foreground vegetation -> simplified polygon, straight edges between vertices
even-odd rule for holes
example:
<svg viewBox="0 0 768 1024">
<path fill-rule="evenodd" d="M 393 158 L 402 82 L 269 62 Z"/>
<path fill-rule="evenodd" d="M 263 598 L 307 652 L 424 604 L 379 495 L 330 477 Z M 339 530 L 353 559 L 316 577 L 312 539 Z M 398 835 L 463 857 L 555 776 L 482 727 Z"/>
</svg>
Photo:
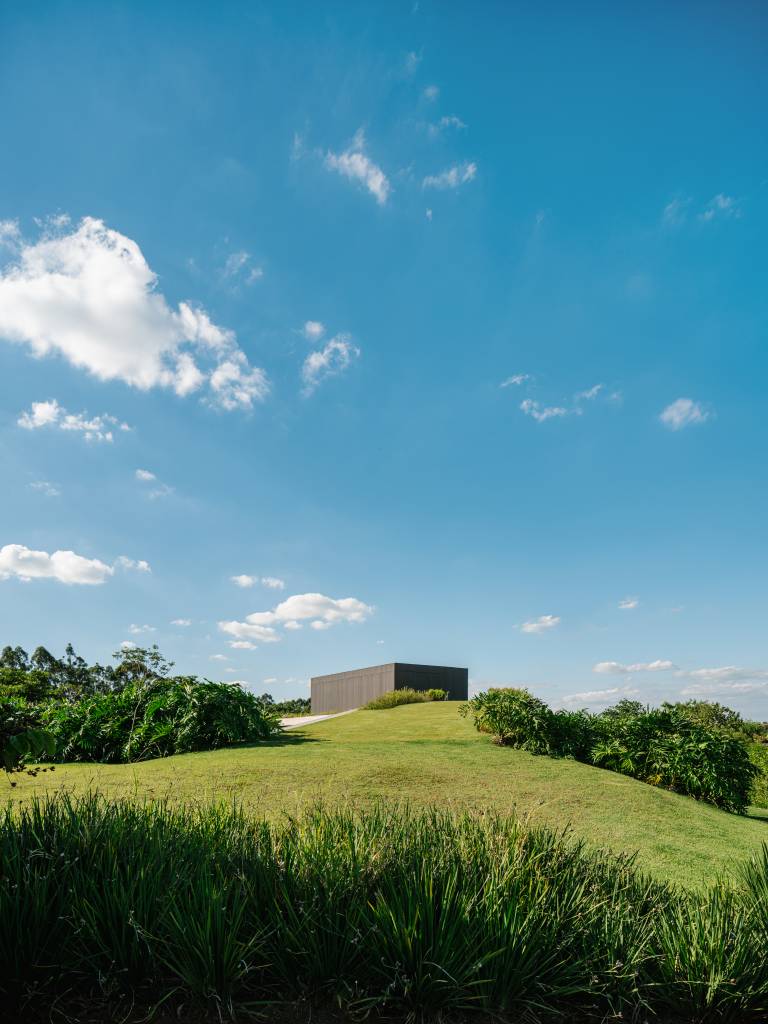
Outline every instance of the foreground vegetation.
<svg viewBox="0 0 768 1024">
<path fill-rule="evenodd" d="M 639 1019 L 757 1022 L 768 1012 L 768 914 L 768 848 L 746 868 L 733 886 L 713 885 L 702 895 L 690 895 L 644 877 L 625 859 L 589 851 L 565 835 L 495 815 L 475 816 L 376 808 L 362 814 L 319 809 L 272 825 L 229 810 L 174 810 L 159 804 L 110 803 L 92 796 L 79 801 L 62 798 L 33 803 L 0 819 L 0 985 L 5 1005 L 24 1013 L 54 1003 L 65 1014 L 68 1000 L 104 1004 L 106 1017 L 117 1019 L 121 1006 L 155 1004 L 171 996 L 210 1004 L 223 1016 L 260 1004 L 304 1001 L 362 1012 L 374 1010 L 422 1015 L 477 1009 L 533 1022 L 559 1014 L 578 1020 Z"/>
<path fill-rule="evenodd" d="M 448 693 L 443 689 L 434 688 L 420 691 L 410 687 L 403 687 L 399 689 L 388 691 L 373 699 L 363 706 L 363 710 L 385 710 L 409 704 L 425 703 L 435 701 L 446 701 Z"/>
<path fill-rule="evenodd" d="M 110 798 L 150 799 L 186 805 L 202 805 L 214 802 L 236 803 L 257 815 L 277 820 L 286 814 L 297 815 L 319 800 L 330 806 L 369 807 L 383 800 L 403 800 L 418 808 L 437 806 L 456 812 L 515 814 L 536 825 L 569 826 L 593 848 L 637 853 L 638 866 L 660 878 L 696 888 L 708 885 L 717 874 L 731 874 L 739 863 L 758 852 L 768 837 L 768 812 L 753 807 L 750 817 L 727 814 L 712 806 L 571 760 L 534 756 L 524 751 L 497 746 L 457 714 L 457 702 L 437 702 L 373 712 L 361 711 L 305 726 L 254 745 L 162 758 L 129 765 L 59 764 L 53 774 L 19 778 L 17 788 L 6 791 L 17 804 L 60 791 L 75 795 L 97 790 Z"/>
<path fill-rule="evenodd" d="M 63 659 L 57 659 L 39 647 L 30 659 L 22 649 L 6 647 L 0 656 L 0 750 L 7 770 L 20 768 L 18 751 L 29 747 L 29 757 L 39 752 L 52 761 L 124 763 L 263 740 L 279 732 L 278 709 L 268 695 L 260 699 L 236 685 L 217 683 L 191 676 L 171 676 L 172 663 L 166 661 L 157 650 L 136 648 L 115 652 L 116 666 L 87 665 L 69 646 Z"/>
<path fill-rule="evenodd" d="M 523 688 L 494 688 L 478 694 L 461 707 L 461 713 L 470 716 L 479 730 L 493 734 L 499 745 L 508 745 L 537 754 L 570 758 L 633 777 L 638 780 L 710 803 L 727 811 L 744 814 L 762 770 L 750 759 L 750 743 L 765 727 L 759 723 L 745 723 L 735 711 L 708 702 L 668 703 L 658 708 L 645 707 L 637 701 L 623 700 L 599 713 L 565 710 L 552 711 L 545 703 Z"/>
</svg>

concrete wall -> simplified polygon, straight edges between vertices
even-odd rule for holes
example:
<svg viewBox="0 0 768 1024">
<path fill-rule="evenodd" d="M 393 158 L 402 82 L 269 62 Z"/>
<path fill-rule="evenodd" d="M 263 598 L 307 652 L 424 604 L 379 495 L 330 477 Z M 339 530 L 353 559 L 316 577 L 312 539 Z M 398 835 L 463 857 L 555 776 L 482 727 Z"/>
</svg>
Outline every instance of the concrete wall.
<svg viewBox="0 0 768 1024">
<path fill-rule="evenodd" d="M 392 663 L 311 678 L 311 694 L 312 712 L 320 714 L 357 708 L 385 692 L 409 686 L 417 689 L 440 688 L 447 690 L 450 699 L 457 700 L 466 699 L 468 692 L 468 669 Z"/>
</svg>

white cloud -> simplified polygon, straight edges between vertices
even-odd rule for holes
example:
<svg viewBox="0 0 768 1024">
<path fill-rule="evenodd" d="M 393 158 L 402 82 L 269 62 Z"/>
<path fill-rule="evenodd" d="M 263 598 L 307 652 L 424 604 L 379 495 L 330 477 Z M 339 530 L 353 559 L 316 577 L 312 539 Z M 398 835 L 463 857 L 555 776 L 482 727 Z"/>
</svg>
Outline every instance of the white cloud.
<svg viewBox="0 0 768 1024">
<path fill-rule="evenodd" d="M 0 245 L 14 248 L 18 246 L 20 239 L 20 230 L 18 221 L 12 220 L 0 220 Z"/>
<path fill-rule="evenodd" d="M 720 193 L 710 199 L 703 211 L 699 215 L 699 219 L 705 222 L 709 222 L 716 218 L 728 218 L 732 217 L 739 218 L 742 214 L 736 198 Z"/>
<path fill-rule="evenodd" d="M 356 134 L 351 144 L 346 150 L 339 154 L 328 151 L 325 161 L 328 168 L 335 170 L 350 180 L 358 182 L 364 186 L 374 197 L 379 205 L 384 205 L 391 191 L 391 186 L 387 177 L 381 168 L 372 161 L 365 153 L 365 139 L 364 134 L 361 129 Z"/>
<path fill-rule="evenodd" d="M 65 584 L 101 585 L 114 574 L 114 568 L 97 559 L 88 559 L 69 550 L 58 550 L 50 554 L 44 551 L 37 551 L 18 544 L 8 544 L 0 549 L 0 581 L 15 577 L 26 582 L 35 579 L 52 579 Z"/>
<path fill-rule="evenodd" d="M 118 380 L 144 391 L 156 387 L 170 388 L 181 396 L 199 390 L 207 380 L 210 386 L 210 401 L 227 409 L 248 407 L 266 397 L 269 387 L 264 371 L 249 366 L 247 358 L 237 344 L 234 332 L 216 326 L 203 309 L 182 301 L 175 310 L 157 289 L 157 279 L 136 242 L 94 218 L 84 218 L 76 228 L 67 231 L 67 224 L 48 225 L 36 243 L 20 243 L 13 262 L 0 271 L 0 338 L 28 346 L 35 357 L 58 355 L 101 380 Z"/>
<path fill-rule="evenodd" d="M 680 678 L 689 680 L 690 684 L 681 691 L 682 696 L 708 696 L 720 694 L 760 693 L 768 690 L 768 670 L 748 668 L 736 666 L 723 666 L 719 667 L 677 671 L 676 675 Z"/>
<path fill-rule="evenodd" d="M 408 77 L 411 77 L 415 74 L 422 59 L 421 55 L 413 51 L 406 54 L 403 69 L 404 74 Z"/>
<path fill-rule="evenodd" d="M 43 494 L 47 497 L 57 497 L 61 495 L 61 491 L 57 485 L 47 481 L 35 481 L 30 483 L 29 487 Z"/>
<path fill-rule="evenodd" d="M 521 631 L 530 634 L 538 634 L 549 630 L 557 626 L 561 620 L 559 616 L 547 615 L 543 615 L 535 619 L 522 623 L 520 627 Z"/>
<path fill-rule="evenodd" d="M 137 480 L 142 483 L 148 483 L 156 484 L 148 492 L 148 497 L 153 500 L 159 498 L 167 496 L 173 493 L 173 488 L 166 484 L 159 481 L 156 475 L 152 472 L 142 468 L 136 470 L 134 475 Z"/>
<path fill-rule="evenodd" d="M 153 626 L 145 624 L 141 625 L 132 623 L 129 627 L 129 631 L 132 635 L 136 635 L 155 632 L 156 628 Z"/>
<path fill-rule="evenodd" d="M 385 644 L 385 641 L 383 640 L 377 640 L 376 643 L 377 645 L 381 645 Z"/>
<path fill-rule="evenodd" d="M 127 570 L 142 572 L 151 573 L 151 568 L 149 564 L 146 560 L 135 560 L 122 555 L 115 560 L 115 567 Z"/>
<path fill-rule="evenodd" d="M 556 406 L 542 407 L 539 402 L 530 399 L 526 399 L 521 403 L 520 408 L 525 414 L 530 416 L 537 422 L 544 422 L 552 418 L 561 418 L 569 415 L 572 411 L 564 407 Z"/>
<path fill-rule="evenodd" d="M 189 627 L 192 625 L 192 621 L 190 619 L 182 618 L 178 618 L 171 621 L 171 625 L 179 627 Z"/>
<path fill-rule="evenodd" d="M 281 639 L 276 627 L 294 628 L 304 620 L 312 620 L 312 629 L 323 629 L 342 622 L 363 622 L 374 612 L 372 607 L 355 598 L 334 599 L 318 593 L 308 593 L 289 597 L 270 611 L 252 613 L 243 621 L 220 621 L 219 628 L 224 632 L 239 639 L 258 640 L 265 642 L 275 642 Z"/>
<path fill-rule="evenodd" d="M 120 647 L 124 651 L 136 649 L 137 645 L 133 642 L 125 640 L 121 642 Z"/>
<path fill-rule="evenodd" d="M 602 674 L 626 674 L 642 672 L 652 672 L 667 671 L 675 668 L 673 662 L 666 660 L 656 660 L 649 663 L 641 663 L 625 664 L 614 661 L 597 662 L 593 667 L 594 672 Z"/>
<path fill-rule="evenodd" d="M 425 215 L 427 220 L 431 222 L 433 219 L 433 211 L 430 207 L 425 210 Z"/>
<path fill-rule="evenodd" d="M 66 432 L 80 432 L 86 441 L 110 442 L 114 440 L 113 427 L 125 432 L 132 430 L 129 425 L 108 414 L 88 418 L 87 413 L 70 414 L 54 399 L 52 400 L 32 403 L 30 410 L 22 413 L 17 420 L 17 424 L 28 431 L 48 427 L 53 427 Z"/>
<path fill-rule="evenodd" d="M 230 581 L 239 587 L 244 588 L 249 588 L 255 585 L 259 578 L 245 574 L 230 577 Z"/>
<path fill-rule="evenodd" d="M 215 654 L 210 656 L 209 660 L 220 661 L 227 661 L 229 660 L 227 656 L 220 654 Z"/>
<path fill-rule="evenodd" d="M 253 650 L 257 649 L 256 645 L 249 641 L 243 640 L 238 641 L 229 641 L 229 646 L 234 649 Z"/>
<path fill-rule="evenodd" d="M 678 227 L 685 221 L 691 201 L 689 197 L 675 197 L 665 206 L 662 215 L 662 224 L 667 227 Z"/>
<path fill-rule="evenodd" d="M 276 589 L 281 590 L 285 589 L 285 581 L 279 578 L 268 576 L 261 577 L 261 584 L 270 589 Z"/>
<path fill-rule="evenodd" d="M 429 175 L 423 178 L 422 188 L 455 189 L 466 183 L 471 182 L 476 177 L 477 165 L 473 162 L 465 162 L 447 169 L 436 175 Z"/>
<path fill-rule="evenodd" d="M 303 628 L 302 624 L 296 621 L 290 620 L 284 623 L 284 627 L 286 630 L 293 631 L 299 630 Z"/>
<path fill-rule="evenodd" d="M 430 102 L 434 102 L 438 98 L 440 91 L 438 85 L 431 84 L 424 88 L 422 95 L 424 99 Z"/>
<path fill-rule="evenodd" d="M 442 116 L 436 123 L 430 123 L 428 126 L 428 132 L 430 136 L 435 137 L 441 134 L 442 131 L 453 128 L 460 130 L 466 129 L 467 125 L 458 117 L 454 115 Z"/>
<path fill-rule="evenodd" d="M 639 604 L 639 599 L 635 597 L 628 597 L 621 600 L 618 605 L 619 609 L 626 610 L 631 610 L 637 608 Z"/>
<path fill-rule="evenodd" d="M 325 332 L 325 327 L 323 323 L 319 321 L 308 320 L 303 324 L 302 333 L 306 339 L 315 342 L 319 340 Z"/>
<path fill-rule="evenodd" d="M 226 259 L 220 275 L 226 280 L 230 280 L 236 283 L 236 279 L 250 286 L 263 277 L 263 269 L 259 266 L 252 265 L 252 255 L 245 251 L 238 251 L 230 254 Z"/>
<path fill-rule="evenodd" d="M 306 397 L 311 395 L 322 381 L 330 377 L 338 375 L 345 371 L 360 354 L 360 349 L 352 343 L 350 334 L 337 334 L 320 350 L 312 352 L 305 360 L 302 367 L 303 393 Z"/>
<path fill-rule="evenodd" d="M 575 401 L 590 400 L 595 399 L 604 388 L 604 384 L 597 384 L 586 390 L 577 393 L 575 396 Z"/>
<path fill-rule="evenodd" d="M 266 684 L 272 684 L 278 682 L 278 681 L 277 677 L 268 677 L 263 679 L 263 683 Z"/>
<path fill-rule="evenodd" d="M 614 702 L 619 697 L 623 698 L 636 695 L 640 692 L 636 689 L 628 687 L 614 687 L 601 690 L 596 690 L 584 691 L 568 695 L 561 698 L 561 703 L 609 704 Z"/>
<path fill-rule="evenodd" d="M 512 386 L 519 386 L 532 379 L 530 374 L 516 374 L 507 378 L 499 384 L 500 388 L 506 388 Z"/>
<path fill-rule="evenodd" d="M 666 407 L 659 416 L 660 421 L 669 429 L 676 431 L 686 426 L 705 423 L 709 418 L 709 412 L 703 408 L 701 404 L 689 398 L 679 398 Z"/>
</svg>

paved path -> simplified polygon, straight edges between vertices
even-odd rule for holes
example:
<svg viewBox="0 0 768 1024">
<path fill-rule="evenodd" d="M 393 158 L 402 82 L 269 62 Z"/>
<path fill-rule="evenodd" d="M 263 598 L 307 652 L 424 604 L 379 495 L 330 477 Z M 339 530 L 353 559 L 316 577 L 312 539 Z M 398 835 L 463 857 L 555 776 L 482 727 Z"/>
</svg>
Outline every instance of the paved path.
<svg viewBox="0 0 768 1024">
<path fill-rule="evenodd" d="M 347 711 L 338 713 L 284 718 L 280 720 L 281 725 L 286 729 L 292 729 L 311 724 L 328 719 L 351 713 L 351 711 Z"/>
</svg>

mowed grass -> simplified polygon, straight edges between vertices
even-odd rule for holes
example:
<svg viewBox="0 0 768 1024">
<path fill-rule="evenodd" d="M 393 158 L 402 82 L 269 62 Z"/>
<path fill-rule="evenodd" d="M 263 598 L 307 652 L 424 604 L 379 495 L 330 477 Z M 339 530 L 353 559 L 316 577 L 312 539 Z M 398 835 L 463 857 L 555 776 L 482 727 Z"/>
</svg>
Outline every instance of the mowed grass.
<svg viewBox="0 0 768 1024">
<path fill-rule="evenodd" d="M 512 812 L 535 823 L 571 829 L 575 836 L 603 849 L 636 853 L 638 866 L 668 880 L 696 887 L 732 873 L 735 865 L 756 853 L 768 838 L 768 812 L 755 809 L 750 817 L 740 817 L 613 773 L 567 760 L 557 760 L 499 747 L 459 716 L 457 702 L 409 705 L 385 711 L 362 711 L 292 730 L 278 740 L 247 747 L 172 757 L 133 765 L 58 765 L 54 773 L 22 778 L 10 793 L 15 801 L 62 790 L 77 794 L 96 790 L 108 797 L 146 798 L 191 803 L 233 801 L 257 814 L 269 817 L 295 813 L 315 803 L 367 805 L 383 800 L 461 810 Z"/>
</svg>

